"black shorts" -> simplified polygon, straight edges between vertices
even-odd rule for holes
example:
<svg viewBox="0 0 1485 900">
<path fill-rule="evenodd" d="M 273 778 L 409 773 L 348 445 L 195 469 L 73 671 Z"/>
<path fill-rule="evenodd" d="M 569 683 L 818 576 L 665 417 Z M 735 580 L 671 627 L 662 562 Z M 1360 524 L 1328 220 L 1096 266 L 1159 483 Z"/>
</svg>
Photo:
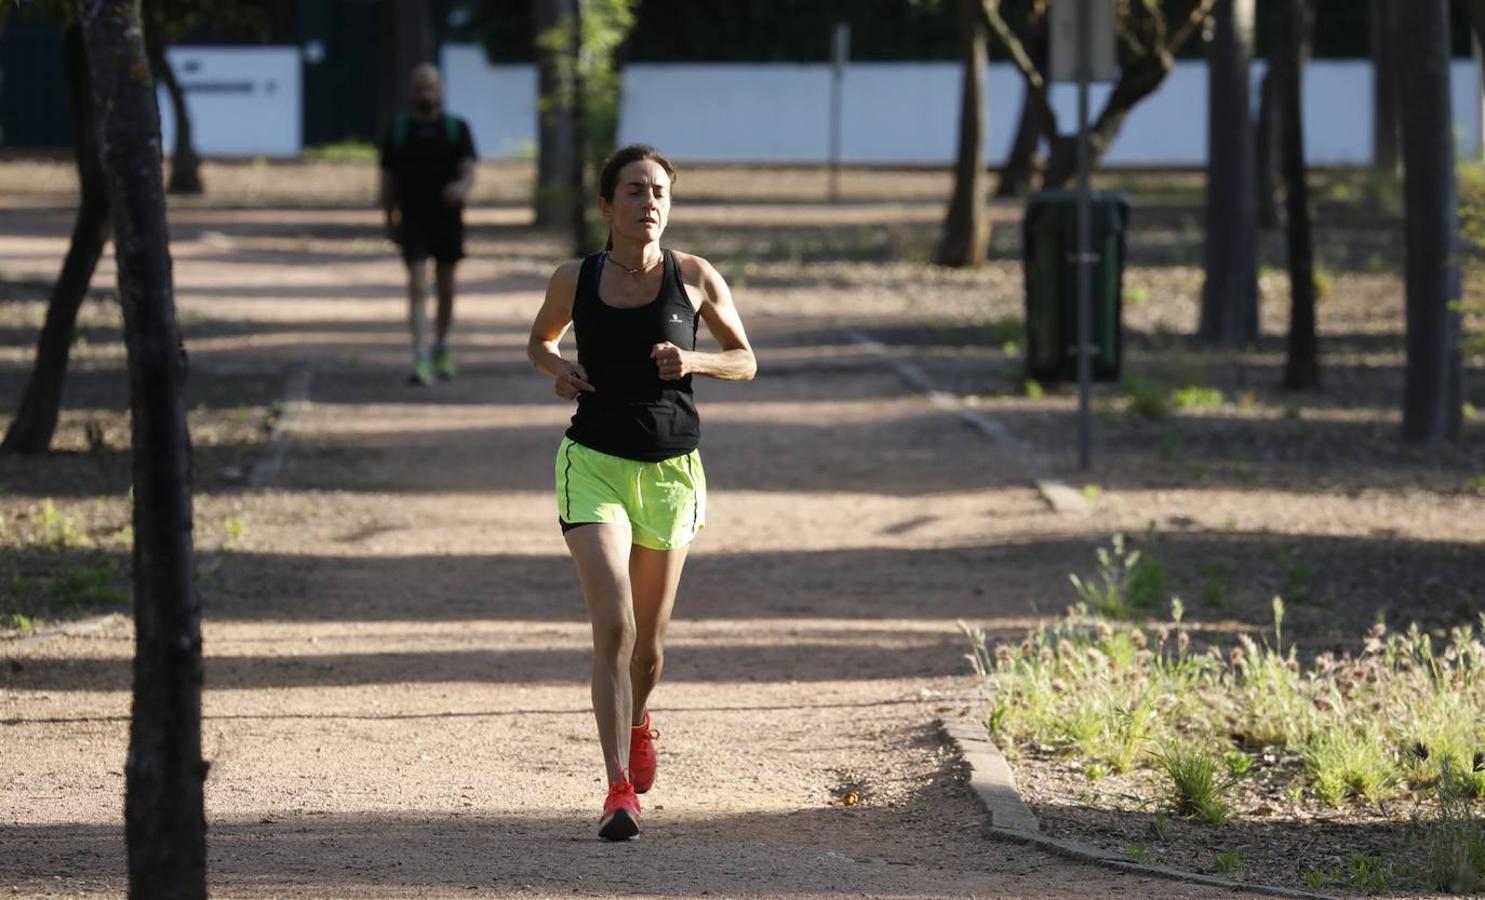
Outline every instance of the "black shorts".
<svg viewBox="0 0 1485 900">
<path fill-rule="evenodd" d="M 397 231 L 397 242 L 400 246 L 404 260 L 408 262 L 422 261 L 431 257 L 439 263 L 453 263 L 464 258 L 464 231 L 461 210 L 449 210 L 431 214 L 403 212 Z"/>
</svg>

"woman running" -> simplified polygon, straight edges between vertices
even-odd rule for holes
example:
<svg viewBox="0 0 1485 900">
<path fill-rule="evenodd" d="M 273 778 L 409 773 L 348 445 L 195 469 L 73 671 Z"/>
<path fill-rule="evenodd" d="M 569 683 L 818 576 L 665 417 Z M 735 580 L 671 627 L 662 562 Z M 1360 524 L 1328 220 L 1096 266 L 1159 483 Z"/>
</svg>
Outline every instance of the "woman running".
<svg viewBox="0 0 1485 900">
<path fill-rule="evenodd" d="M 700 425 L 692 394 L 692 375 L 747 381 L 756 375 L 755 359 L 726 283 L 706 259 L 660 247 L 668 220 L 676 169 L 652 147 L 637 144 L 617 151 L 605 164 L 600 175 L 598 207 L 610 230 L 609 250 L 559 266 L 551 278 L 528 343 L 528 356 L 535 367 L 554 377 L 556 396 L 578 404 L 555 461 L 558 519 L 575 564 L 593 629 L 592 700 L 609 782 L 598 834 L 608 840 L 625 840 L 637 834 L 640 806 L 637 795 L 650 789 L 656 770 L 653 721 L 646 705 L 662 671 L 664 640 L 688 546 L 705 522 L 705 480 L 699 455 Z M 698 323 L 704 321 L 721 352 L 695 351 Z M 558 342 L 571 326 L 576 333 L 577 361 L 563 359 Z"/>
</svg>

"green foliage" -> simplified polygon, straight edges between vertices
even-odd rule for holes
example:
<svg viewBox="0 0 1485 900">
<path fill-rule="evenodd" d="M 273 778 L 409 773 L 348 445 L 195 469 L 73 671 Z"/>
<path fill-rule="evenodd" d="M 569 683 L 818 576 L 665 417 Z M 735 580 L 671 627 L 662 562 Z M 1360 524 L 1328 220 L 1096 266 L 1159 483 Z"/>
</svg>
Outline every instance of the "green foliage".
<svg viewBox="0 0 1485 900">
<path fill-rule="evenodd" d="M 1176 412 L 1192 410 L 1208 410 L 1220 408 L 1227 400 L 1220 390 L 1195 384 L 1173 389 L 1165 384 L 1132 375 L 1124 379 L 1125 412 L 1153 421 L 1167 418 Z"/>
<path fill-rule="evenodd" d="M 1000 346 L 1003 352 L 1009 355 L 1019 354 L 1024 349 L 1027 337 L 1027 328 L 1023 318 L 1007 316 L 996 319 L 990 323 L 991 342 Z"/>
<path fill-rule="evenodd" d="M 1363 890 L 1385 890 L 1391 886 L 1393 874 L 1392 867 L 1384 862 L 1380 857 L 1361 853 L 1351 855 L 1348 865 L 1348 881 L 1351 886 Z"/>
<path fill-rule="evenodd" d="M 1239 750 L 1231 750 L 1223 755 L 1222 760 L 1223 765 L 1230 778 L 1239 779 L 1247 775 L 1252 771 L 1253 761 L 1251 756 Z"/>
<path fill-rule="evenodd" d="M 1163 564 L 1152 555 L 1128 548 L 1123 534 L 1114 534 L 1107 548 L 1101 547 L 1096 550 L 1098 569 L 1094 577 L 1084 579 L 1075 574 L 1068 576 L 1080 599 L 1098 614 L 1112 618 L 1130 619 L 1138 611 L 1154 608 L 1159 603 L 1164 587 L 1165 573 Z"/>
<path fill-rule="evenodd" d="M 53 550 L 60 550 L 90 546 L 91 542 L 70 517 L 61 512 L 51 498 L 42 499 L 35 516 L 37 525 L 32 535 L 32 542 L 45 548 Z"/>
<path fill-rule="evenodd" d="M 1331 806 L 1339 806 L 1347 799 L 1363 800 L 1376 804 L 1394 795 L 1396 764 L 1389 750 L 1381 745 L 1378 734 L 1372 733 L 1359 733 L 1340 727 L 1327 727 L 1314 735 L 1304 750 L 1305 766 L 1319 800 Z"/>
<path fill-rule="evenodd" d="M 61 601 L 78 606 L 119 605 L 127 601 L 128 593 L 113 584 L 113 571 L 105 563 L 96 566 L 72 568 L 63 573 L 52 585 L 52 593 Z"/>
<path fill-rule="evenodd" d="M 1223 874 L 1230 873 L 1236 870 L 1240 863 L 1240 858 L 1238 853 L 1234 851 L 1226 851 L 1217 854 L 1213 861 L 1212 867 L 1214 871 Z"/>
<path fill-rule="evenodd" d="M 378 157 L 378 148 L 370 142 L 351 139 L 339 142 L 303 148 L 302 157 L 306 160 L 340 162 L 374 162 Z"/>
<path fill-rule="evenodd" d="M 1131 375 L 1125 379 L 1124 386 L 1127 411 L 1133 414 L 1149 420 L 1157 420 L 1167 418 L 1172 410 L 1169 391 L 1162 385 Z"/>
<path fill-rule="evenodd" d="M 1152 757 L 1158 769 L 1168 780 L 1169 800 L 1173 813 L 1184 816 L 1198 816 L 1210 824 L 1221 825 L 1230 817 L 1230 809 L 1221 797 L 1230 783 L 1218 778 L 1219 762 L 1204 750 L 1191 747 L 1171 746 L 1163 749 Z"/>
<path fill-rule="evenodd" d="M 1470 894 L 1485 889 L 1485 824 L 1474 813 L 1470 793 L 1451 765 L 1445 764 L 1437 791 L 1439 807 L 1438 818 L 1430 824 L 1426 842 L 1426 873 L 1431 886 L 1438 890 L 1461 894 Z"/>
</svg>

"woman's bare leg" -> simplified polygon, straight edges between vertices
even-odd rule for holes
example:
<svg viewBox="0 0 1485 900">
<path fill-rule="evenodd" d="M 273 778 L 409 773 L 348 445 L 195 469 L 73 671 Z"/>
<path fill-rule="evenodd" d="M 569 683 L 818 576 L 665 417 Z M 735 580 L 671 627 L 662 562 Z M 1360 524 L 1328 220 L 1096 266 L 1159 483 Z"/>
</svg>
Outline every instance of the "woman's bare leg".
<svg viewBox="0 0 1485 900">
<path fill-rule="evenodd" d="M 576 567 L 592 625 L 594 650 L 592 665 L 592 701 L 610 784 L 626 779 L 629 764 L 630 726 L 627 720 L 633 707 L 630 661 L 634 651 L 636 631 L 634 606 L 629 571 L 631 532 L 626 525 L 588 524 L 569 530 L 565 537 Z"/>
<path fill-rule="evenodd" d="M 629 670 L 633 695 L 631 725 L 643 724 L 648 697 L 661 677 L 664 642 L 687 552 L 686 548 L 669 551 L 654 550 L 636 545 L 632 548 L 629 559 L 629 571 L 637 633 Z"/>
</svg>

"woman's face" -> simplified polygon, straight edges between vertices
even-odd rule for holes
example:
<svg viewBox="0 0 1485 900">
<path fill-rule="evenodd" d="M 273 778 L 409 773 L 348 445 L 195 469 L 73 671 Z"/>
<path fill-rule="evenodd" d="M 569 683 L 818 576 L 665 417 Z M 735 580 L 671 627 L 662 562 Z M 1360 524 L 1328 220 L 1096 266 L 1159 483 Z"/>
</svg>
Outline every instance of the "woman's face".
<svg viewBox="0 0 1485 900">
<path fill-rule="evenodd" d="M 642 243 L 658 242 L 667 224 L 670 207 L 670 179 L 663 167 L 653 160 L 640 160 L 625 165 L 619 172 L 612 202 L 599 196 L 599 208 L 612 233 Z"/>
</svg>

